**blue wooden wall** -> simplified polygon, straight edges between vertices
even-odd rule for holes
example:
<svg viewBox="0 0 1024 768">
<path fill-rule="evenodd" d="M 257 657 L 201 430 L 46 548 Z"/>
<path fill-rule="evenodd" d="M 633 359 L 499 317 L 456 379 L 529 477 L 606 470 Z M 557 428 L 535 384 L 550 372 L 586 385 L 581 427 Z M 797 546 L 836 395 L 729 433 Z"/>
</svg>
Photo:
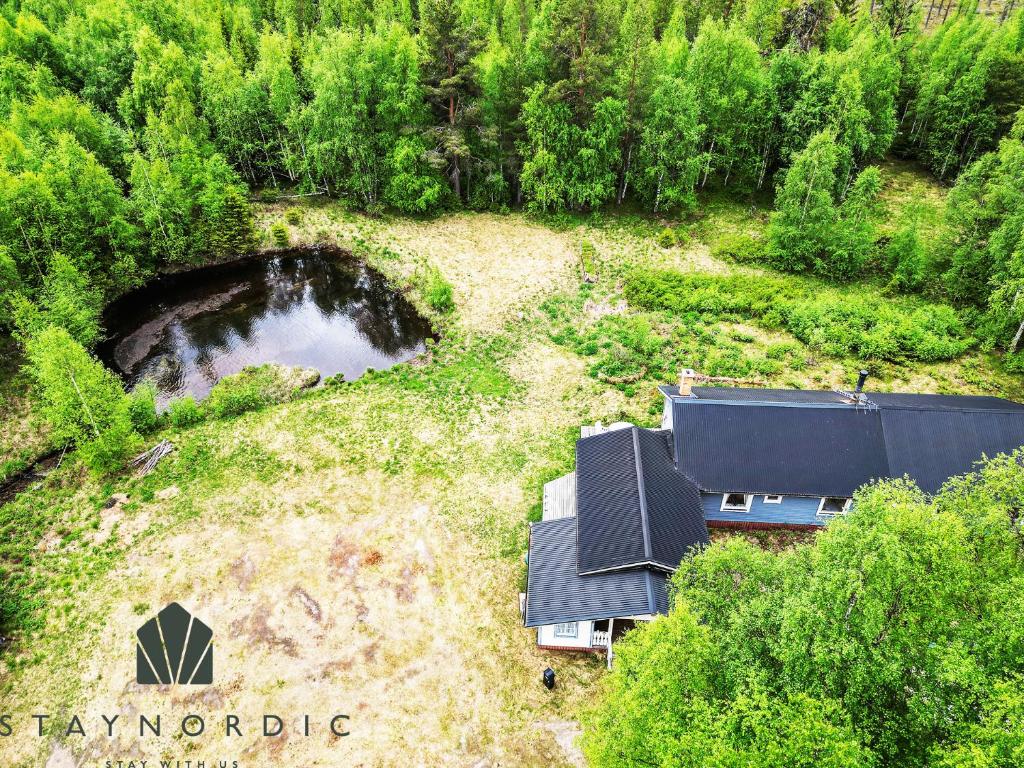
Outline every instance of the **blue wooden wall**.
<svg viewBox="0 0 1024 768">
<path fill-rule="evenodd" d="M 780 504 L 764 504 L 764 495 L 754 495 L 749 512 L 720 512 L 723 494 L 701 493 L 704 516 L 708 520 L 737 522 L 778 523 L 796 525 L 825 525 L 829 518 L 816 516 L 821 497 L 785 496 Z"/>
</svg>

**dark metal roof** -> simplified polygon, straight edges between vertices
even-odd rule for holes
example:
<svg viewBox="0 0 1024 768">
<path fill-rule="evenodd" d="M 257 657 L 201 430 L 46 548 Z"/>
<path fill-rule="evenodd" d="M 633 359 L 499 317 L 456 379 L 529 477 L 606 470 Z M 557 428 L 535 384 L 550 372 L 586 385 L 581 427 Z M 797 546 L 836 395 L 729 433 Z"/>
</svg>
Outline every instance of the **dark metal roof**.
<svg viewBox="0 0 1024 768">
<path fill-rule="evenodd" d="M 633 428 L 601 433 L 579 440 L 576 446 L 578 550 L 579 572 L 588 572 L 626 566 L 647 561 L 633 441 Z"/>
<path fill-rule="evenodd" d="M 583 576 L 577 575 L 576 518 L 564 518 L 536 523 L 531 527 L 525 623 L 529 627 L 573 621 L 585 621 L 668 612 L 667 575 L 642 568 Z"/>
<path fill-rule="evenodd" d="M 707 400 L 788 403 L 846 403 L 845 399 L 834 391 L 808 390 L 714 387 L 693 387 L 692 392 L 695 398 Z"/>
<path fill-rule="evenodd" d="M 1024 404 L 992 396 L 865 392 L 866 397 L 870 403 L 883 407 L 917 407 L 961 410 L 968 409 L 1001 410 L 1024 410 Z M 850 404 L 845 396 L 837 391 L 753 388 L 745 387 L 702 387 L 696 386 L 691 389 L 695 398 L 707 400 L 756 402 L 761 403 L 823 403 Z M 666 395 L 679 396 L 678 386 L 665 386 L 658 388 Z"/>
<path fill-rule="evenodd" d="M 868 393 L 868 399 L 881 407 L 906 407 L 953 410 L 991 410 L 1024 411 L 1024 404 L 1002 398 L 986 396 L 892 393 Z"/>
<path fill-rule="evenodd" d="M 578 573 L 585 574 L 648 565 L 674 570 L 690 548 L 708 541 L 698 489 L 692 481 L 675 471 L 669 431 L 652 431 L 632 427 L 591 436 L 577 441 L 577 515 Z"/>
<path fill-rule="evenodd" d="M 908 475 L 926 492 L 935 492 L 950 477 L 967 472 L 983 457 L 1012 451 L 1024 445 L 1024 405 L 994 397 L 868 393 L 868 407 L 845 403 L 828 404 L 817 400 L 780 402 L 777 390 L 769 390 L 765 400 L 752 399 L 760 390 L 747 389 L 735 400 L 719 397 L 721 393 L 739 391 L 720 388 L 695 388 L 702 397 L 673 399 L 674 444 L 680 471 L 690 477 L 702 491 L 821 496 L 851 496 L 855 489 L 871 480 Z M 707 389 L 713 390 L 713 400 L 703 395 Z"/>
<path fill-rule="evenodd" d="M 653 431 L 638 429 L 637 436 L 640 450 L 644 487 L 647 504 L 647 517 L 653 561 L 676 568 L 691 548 L 708 543 L 708 533 L 703 514 L 699 490 L 693 482 L 676 471 L 672 454 L 671 431 Z"/>
<path fill-rule="evenodd" d="M 721 403 L 681 398 L 674 401 L 673 421 L 679 470 L 693 480 L 703 491 L 822 496 L 851 496 L 854 490 L 869 480 L 889 476 L 885 445 L 878 411 L 845 406 L 792 406 L 775 403 Z"/>
<path fill-rule="evenodd" d="M 959 411 L 947 409 L 923 410 L 915 408 L 882 408 L 881 413 L 891 477 L 910 476 L 926 493 L 935 493 L 950 477 L 971 471 L 983 455 L 990 457 L 1000 453 L 1009 453 L 1024 445 L 1024 410 L 1010 411 L 981 410 Z"/>
</svg>

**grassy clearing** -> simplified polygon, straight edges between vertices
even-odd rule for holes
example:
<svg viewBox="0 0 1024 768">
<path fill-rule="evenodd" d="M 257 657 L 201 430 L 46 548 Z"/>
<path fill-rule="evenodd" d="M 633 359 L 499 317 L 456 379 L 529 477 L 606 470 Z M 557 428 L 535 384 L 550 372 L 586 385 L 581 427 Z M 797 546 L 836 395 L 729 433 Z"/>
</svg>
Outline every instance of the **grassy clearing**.
<svg viewBox="0 0 1024 768">
<path fill-rule="evenodd" d="M 699 220 L 683 223 L 630 217 L 567 217 L 543 223 L 526 217 L 459 214 L 425 221 L 357 217 L 336 204 L 313 204 L 295 213 L 274 205 L 260 214 L 264 243 L 271 246 L 270 226 L 286 220 L 290 242 L 329 242 L 354 249 L 401 287 L 444 328 L 444 339 L 414 361 L 349 383 L 322 387 L 260 411 L 188 426 L 188 418 L 151 439 L 169 438 L 177 449 L 143 480 L 125 476 L 98 483 L 68 461 L 39 488 L 0 509 L 0 556 L 24 598 L 17 643 L 0 657 L 0 697 L 16 722 L 37 711 L 80 712 L 97 724 L 99 713 L 143 711 L 179 714 L 189 708 L 252 719 L 268 712 L 350 713 L 352 736 L 333 744 L 323 737 L 225 739 L 217 729 L 185 745 L 173 737 L 136 743 L 131 730 L 115 745 L 88 737 L 37 739 L 26 728 L 4 741 L 7 765 L 39 765 L 54 754 L 94 767 L 111 758 L 243 758 L 243 763 L 463 766 L 567 764 L 574 756 L 559 744 L 602 671 L 599 659 L 539 653 L 520 624 L 516 595 L 522 586 L 527 519 L 539 517 L 541 484 L 571 468 L 578 425 L 599 419 L 654 424 L 659 404 L 654 386 L 674 378 L 679 367 L 744 374 L 777 386 L 848 386 L 861 360 L 822 355 L 786 331 L 731 312 L 692 319 L 629 305 L 626 278 L 638 268 L 761 278 L 760 274 L 711 258 L 710 247 L 722 232 L 757 234 L 765 219 L 745 207 L 712 200 Z M 169 600 L 180 600 L 215 629 L 215 685 L 198 692 L 144 690 L 134 684 L 133 630 Z M 922 391 L 1018 392 L 1020 386 L 987 357 L 974 353 L 945 363 L 880 364 L 875 375 L 884 387 Z M 438 281 L 451 286 L 454 309 L 430 306 Z M 549 694 L 538 681 L 548 664 L 559 672 L 559 687 Z M 581 283 L 581 241 L 593 243 L 586 272 L 597 281 Z M 665 248 L 658 236 L 667 226 L 687 233 Z"/>
<path fill-rule="evenodd" d="M 352 714 L 353 736 L 331 746 L 321 739 L 225 741 L 217 733 L 196 741 L 185 753 L 173 738 L 145 742 L 147 756 L 245 755 L 255 761 L 399 765 L 415 754 L 424 765 L 561 764 L 568 759 L 554 736 L 571 719 L 602 667 L 599 660 L 538 654 L 519 622 L 516 594 L 520 586 L 527 517 L 539 499 L 540 484 L 571 466 L 573 435 L 580 423 L 622 412 L 628 405 L 621 394 L 586 378 L 580 359 L 544 339 L 530 313 L 538 287 L 525 282 L 494 306 L 450 317 L 450 336 L 421 360 L 347 384 L 321 388 L 285 405 L 163 433 L 178 449 L 144 480 L 122 477 L 101 486 L 68 465 L 4 510 L 5 535 L 22 543 L 3 559 L 23 563 L 27 631 L 3 658 L 3 707 L 17 719 L 41 708 L 93 715 L 132 706 L 141 711 L 178 711 L 196 701 L 187 693 L 144 691 L 133 685 L 132 632 L 144 617 L 174 598 L 194 609 L 217 633 L 216 684 L 202 693 L 202 708 L 254 718 L 266 711 L 341 711 Z M 399 282 L 427 263 L 450 279 L 465 306 L 481 305 L 508 268 L 494 261 L 494 280 L 453 281 L 451 255 L 407 262 L 390 243 L 366 240 L 361 247 Z M 144 749 L 128 737 L 114 748 L 74 736 L 61 742 L 87 765 Z M 27 735 L 7 741 L 4 754 L 14 766 L 40 764 L 54 746 Z M 560 671 L 560 687 L 553 695 L 539 684 L 539 673 L 550 663 Z M 571 270 L 550 280 L 548 290 L 576 285 Z M 82 674 L 52 675 L 57 660 Z M 547 252 L 560 253 L 563 236 L 554 233 Z"/>
</svg>

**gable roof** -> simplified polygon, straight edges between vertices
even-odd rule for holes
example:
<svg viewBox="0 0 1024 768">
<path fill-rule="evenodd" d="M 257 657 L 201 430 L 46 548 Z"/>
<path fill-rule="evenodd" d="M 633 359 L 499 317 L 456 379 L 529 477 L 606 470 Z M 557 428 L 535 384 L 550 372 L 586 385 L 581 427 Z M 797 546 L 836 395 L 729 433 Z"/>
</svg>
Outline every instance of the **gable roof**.
<svg viewBox="0 0 1024 768">
<path fill-rule="evenodd" d="M 647 569 L 636 569 L 581 576 L 577 573 L 576 518 L 563 518 L 535 523 L 531 526 L 525 616 L 525 626 L 530 627 L 565 622 L 598 620 L 618 617 L 668 613 L 667 575 Z"/>
<path fill-rule="evenodd" d="M 853 403 L 840 393 L 695 387 L 692 397 L 672 397 L 674 448 L 679 471 L 692 479 L 701 491 L 849 497 L 860 486 L 873 480 L 908 475 L 926 492 L 933 493 L 950 477 L 970 471 L 982 457 L 1012 451 L 1024 444 L 1024 405 L 994 397 L 868 393 L 860 403 Z"/>
<path fill-rule="evenodd" d="M 1024 445 L 1024 410 L 1008 411 L 980 410 L 975 411 L 931 410 L 922 411 L 908 408 L 882 408 L 880 415 L 886 440 L 887 455 L 891 477 L 911 476 L 926 493 L 937 492 L 949 477 L 970 471 L 983 456 L 991 457 L 1001 453 L 1009 453 Z"/>
<path fill-rule="evenodd" d="M 577 570 L 580 575 L 647 566 L 674 571 L 690 547 L 708 542 L 697 486 L 690 479 L 675 471 L 669 432 L 648 430 L 633 427 L 583 438 L 577 442 Z"/>
<path fill-rule="evenodd" d="M 775 403 L 765 403 L 754 406 L 737 403 L 708 403 L 692 400 L 677 408 L 673 421 L 680 472 L 693 479 L 701 490 L 712 492 L 745 492 L 771 494 L 820 496 L 850 496 L 856 488 L 871 479 L 888 476 L 884 438 L 877 412 L 841 406 L 794 407 Z"/>
</svg>

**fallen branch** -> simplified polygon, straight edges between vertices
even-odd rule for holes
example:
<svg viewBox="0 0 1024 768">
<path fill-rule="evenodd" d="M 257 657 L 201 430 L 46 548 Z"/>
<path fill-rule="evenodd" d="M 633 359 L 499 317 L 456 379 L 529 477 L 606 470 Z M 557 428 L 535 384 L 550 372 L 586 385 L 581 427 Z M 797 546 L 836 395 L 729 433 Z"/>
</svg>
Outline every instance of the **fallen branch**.
<svg viewBox="0 0 1024 768">
<path fill-rule="evenodd" d="M 152 448 L 135 457 L 131 462 L 131 466 L 135 467 L 137 476 L 144 476 L 150 473 L 161 459 L 173 451 L 174 447 L 172 443 L 167 440 L 163 440 Z"/>
<path fill-rule="evenodd" d="M 697 374 L 694 378 L 696 382 L 703 383 L 713 382 L 726 383 L 747 386 L 767 387 L 767 382 L 755 379 L 741 379 L 732 377 L 718 376 L 709 376 L 702 374 Z"/>
<path fill-rule="evenodd" d="M 625 384 L 634 383 L 644 378 L 647 374 L 648 370 L 646 367 L 642 367 L 638 373 L 621 376 L 609 376 L 601 372 L 596 375 L 598 379 L 610 384 Z"/>
</svg>

